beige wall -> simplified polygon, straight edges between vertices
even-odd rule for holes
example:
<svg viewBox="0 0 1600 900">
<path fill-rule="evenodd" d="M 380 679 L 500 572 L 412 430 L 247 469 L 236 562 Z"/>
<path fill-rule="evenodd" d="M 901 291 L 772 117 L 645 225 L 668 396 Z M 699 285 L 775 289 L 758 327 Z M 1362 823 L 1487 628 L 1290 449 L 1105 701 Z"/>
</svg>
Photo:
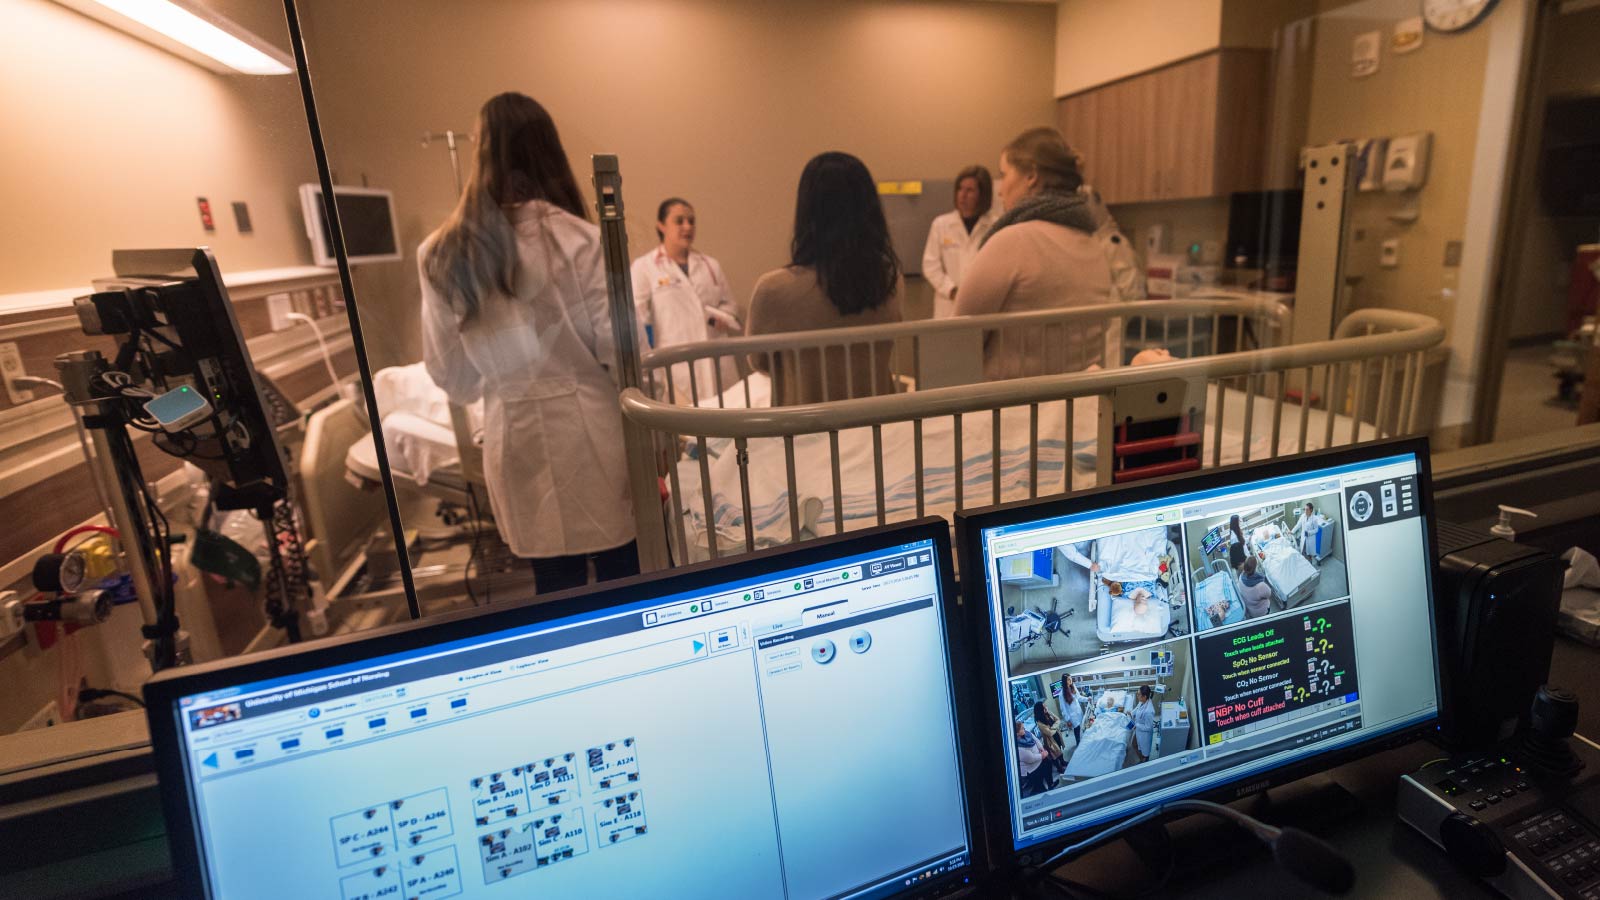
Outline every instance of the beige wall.
<svg viewBox="0 0 1600 900">
<path fill-rule="evenodd" d="M 1224 0 L 1072 0 L 1061 0 L 1057 9 L 1054 88 L 1056 97 L 1068 95 L 1214 49 L 1220 45 Z"/>
<path fill-rule="evenodd" d="M 394 189 L 403 242 L 412 248 L 448 214 L 455 194 L 444 148 L 420 148 L 417 137 L 428 130 L 471 129 L 480 103 L 498 91 L 517 89 L 540 99 L 553 113 L 580 182 L 589 183 L 591 153 L 616 152 L 621 159 L 632 255 L 656 246 L 653 222 L 657 201 L 668 195 L 686 196 L 698 207 L 700 249 L 720 259 L 741 304 L 762 272 L 786 263 L 797 177 L 807 158 L 835 148 L 860 155 L 878 179 L 948 178 L 961 166 L 978 161 L 994 167 L 999 147 L 1025 127 L 1052 122 L 1053 7 L 1039 4 L 742 0 L 661 3 L 629 0 L 557 0 L 450 4 L 364 0 L 310 0 L 301 4 L 321 119 L 337 177 Z M 375 366 L 418 359 L 416 260 L 360 270 L 357 297 Z"/>
<path fill-rule="evenodd" d="M 1404 55 L 1391 54 L 1385 44 L 1378 73 L 1358 80 L 1350 75 L 1351 43 L 1358 33 L 1381 29 L 1387 35 L 1396 21 L 1417 14 L 1413 0 L 1362 0 L 1323 12 L 1316 27 L 1306 144 L 1318 145 L 1339 140 L 1392 136 L 1421 131 L 1433 131 L 1433 145 L 1426 185 L 1417 193 L 1405 196 L 1380 192 L 1357 194 L 1349 211 L 1355 228 L 1364 229 L 1371 248 L 1388 239 L 1399 240 L 1400 262 L 1394 269 L 1379 268 L 1373 260 L 1351 298 L 1351 306 L 1403 309 L 1433 315 L 1448 325 L 1454 318 L 1458 270 L 1444 266 L 1446 242 L 1464 239 L 1488 48 L 1488 29 L 1482 27 L 1451 36 L 1429 31 L 1420 50 Z M 1389 218 L 1414 202 L 1421 210 L 1415 223 L 1399 224 Z"/>
<path fill-rule="evenodd" d="M 1056 29 L 1055 95 L 1060 97 L 1150 70 L 1221 47 L 1273 48 L 1283 25 L 1312 16 L 1316 10 L 1315 0 L 1059 0 Z"/>
<path fill-rule="evenodd" d="M 0 106 L 7 120 L 0 155 L 6 174 L 0 181 L 0 242 L 6 263 L 0 267 L 0 294 L 71 288 L 109 273 L 112 248 L 211 245 L 225 272 L 308 264 L 310 260 L 294 186 L 315 179 L 315 168 L 296 79 L 291 76 L 255 77 L 218 75 L 47 0 L 0 0 Z M 237 200 L 249 203 L 255 233 L 239 235 L 229 204 Z M 195 197 L 209 198 L 218 228 L 210 235 L 200 226 Z"/>
</svg>

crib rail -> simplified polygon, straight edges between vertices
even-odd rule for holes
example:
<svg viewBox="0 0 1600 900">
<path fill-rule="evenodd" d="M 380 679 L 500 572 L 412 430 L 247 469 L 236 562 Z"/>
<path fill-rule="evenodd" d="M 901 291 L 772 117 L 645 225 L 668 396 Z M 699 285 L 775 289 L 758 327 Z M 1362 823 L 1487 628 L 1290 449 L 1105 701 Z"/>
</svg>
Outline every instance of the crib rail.
<svg viewBox="0 0 1600 900">
<path fill-rule="evenodd" d="M 750 336 L 672 346 L 646 353 L 640 366 L 648 393 L 689 406 L 751 406 L 751 397 L 737 388 L 735 373 L 754 369 L 775 374 L 774 406 L 792 402 L 781 382 L 811 386 L 810 401 L 831 401 L 1005 379 L 1080 371 L 1092 363 L 1114 368 L 1141 349 L 1162 348 L 1179 358 L 1193 358 L 1228 351 L 1276 346 L 1289 335 L 1289 310 L 1279 302 L 1261 297 L 1145 301 L 802 332 Z"/>
<path fill-rule="evenodd" d="M 1444 340 L 1443 326 L 1427 316 L 1392 310 L 1361 310 L 1343 321 L 1333 341 L 1277 346 L 1288 317 L 1277 305 L 1232 300 L 1125 303 L 1113 313 L 1103 308 L 1006 317 L 1007 323 L 955 320 L 736 339 L 653 352 L 645 358 L 646 372 L 666 376 L 674 364 L 739 354 L 797 352 L 805 349 L 893 344 L 910 390 L 772 408 L 730 408 L 729 397 L 701 398 L 699 405 L 676 405 L 630 389 L 621 396 L 625 416 L 652 431 L 659 452 L 686 460 L 668 467 L 667 527 L 680 557 L 714 557 L 758 549 L 750 472 L 756 451 L 781 455 L 781 482 L 777 503 L 788 508 L 783 540 L 794 541 L 932 512 L 928 487 L 935 471 L 945 466 L 954 494 L 937 502 L 941 512 L 1021 498 L 1065 494 L 1117 478 L 1107 465 L 1114 441 L 1113 421 L 1129 398 L 1177 391 L 1205 409 L 1198 432 L 1204 466 L 1274 457 L 1414 432 L 1424 399 L 1425 354 Z M 1217 350 L 1221 323 L 1248 347 L 1252 328 L 1263 346 L 1234 352 L 1202 352 L 1159 364 L 966 382 L 932 388 L 917 376 L 916 355 L 938 348 L 938 335 L 989 335 L 1074 322 L 1108 322 L 1109 341 L 1129 333 L 1130 305 L 1145 319 L 1184 320 L 1189 338 L 1199 337 L 1194 322 L 1209 322 L 1205 351 Z M 1089 484 L 1075 484 L 1075 439 L 1090 424 L 1097 461 Z M 798 486 L 800 478 L 820 476 L 825 465 L 829 487 L 811 495 L 827 511 L 807 525 Z M 845 514 L 845 482 L 865 482 L 869 466 L 872 500 L 866 513 Z M 886 466 L 885 437 L 910 427 L 910 458 Z M 892 511 L 886 487 L 914 484 L 914 505 Z M 712 479 L 714 446 L 726 444 L 735 471 Z M 1015 452 L 1002 443 L 1003 415 L 1016 433 L 1026 420 L 1027 438 Z M 1042 477 L 1054 442 L 1061 444 L 1059 484 Z M 865 447 L 870 439 L 869 462 L 845 459 L 840 446 Z M 949 419 L 948 441 L 925 447 L 925 433 L 941 427 Z M 685 512 L 700 516 L 704 548 L 686 526 Z M 724 523 L 737 537 L 719 534 L 718 505 L 733 510 Z M 699 487 L 692 508 L 685 503 L 685 488 Z M 923 346 L 907 351 L 896 340 L 909 337 Z"/>
</svg>

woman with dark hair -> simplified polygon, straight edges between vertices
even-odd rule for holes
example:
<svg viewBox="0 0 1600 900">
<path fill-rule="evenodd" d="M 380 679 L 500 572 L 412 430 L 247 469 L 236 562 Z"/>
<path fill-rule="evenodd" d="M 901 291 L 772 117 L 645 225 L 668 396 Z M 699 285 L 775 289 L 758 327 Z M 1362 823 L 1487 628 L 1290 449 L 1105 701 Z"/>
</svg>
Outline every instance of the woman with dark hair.
<svg viewBox="0 0 1600 900">
<path fill-rule="evenodd" d="M 847 153 L 829 152 L 814 157 L 804 168 L 798 186 L 790 265 L 764 274 L 754 287 L 747 328 L 750 335 L 872 325 L 900 321 L 903 281 L 874 181 L 863 162 Z M 773 376 L 773 405 L 810 403 L 893 392 L 889 363 L 892 341 L 850 346 L 848 360 L 842 347 L 827 348 L 825 361 L 817 350 L 754 355 L 752 366 Z"/>
<path fill-rule="evenodd" d="M 1237 571 L 1241 569 L 1249 552 L 1242 529 L 1241 518 L 1236 514 L 1230 517 L 1229 528 L 1231 535 L 1229 547 L 1229 566 Z"/>
<path fill-rule="evenodd" d="M 1050 712 L 1041 699 L 1034 704 L 1035 731 L 1048 756 L 1048 764 L 1058 771 L 1064 771 L 1066 764 L 1064 753 L 1064 742 L 1060 735 L 1059 719 Z M 1054 779 L 1052 774 L 1051 783 Z"/>
<path fill-rule="evenodd" d="M 739 310 L 727 280 L 717 260 L 694 249 L 696 217 L 694 208 L 684 199 L 672 196 L 659 204 L 656 225 L 659 247 L 633 260 L 631 270 L 634 298 L 650 347 L 664 347 L 742 333 Z M 673 395 L 688 400 L 714 397 L 719 393 L 717 368 L 710 359 L 695 362 L 692 382 L 688 362 L 671 366 Z M 720 375 L 721 390 L 731 387 L 740 377 L 733 358 L 723 358 Z"/>
<path fill-rule="evenodd" d="M 518 93 L 502 93 L 484 103 L 477 126 L 476 151 L 467 185 L 451 216 L 419 247 L 424 361 L 431 377 L 457 405 L 484 399 L 484 466 L 489 498 L 499 532 L 514 553 L 531 560 L 540 594 L 584 585 L 591 557 L 599 580 L 637 574 L 638 564 L 617 386 L 612 375 L 615 351 L 598 229 L 587 221 L 583 201 L 551 116 L 537 101 Z"/>
<path fill-rule="evenodd" d="M 982 165 L 972 165 L 961 170 L 955 178 L 954 197 L 955 209 L 936 217 L 931 224 L 922 262 L 922 275 L 935 290 L 934 318 L 946 317 L 954 314 L 954 302 L 964 271 L 988 234 L 997 216 L 992 208 L 993 186 L 989 170 Z"/>
<path fill-rule="evenodd" d="M 1149 685 L 1141 685 L 1138 691 L 1138 701 L 1131 713 L 1131 725 L 1135 734 L 1135 748 L 1142 762 L 1148 762 L 1153 752 L 1153 740 L 1156 716 L 1153 705 L 1153 691 Z"/>
<path fill-rule="evenodd" d="M 1271 610 L 1272 590 L 1265 576 L 1259 572 L 1256 558 L 1253 554 L 1245 557 L 1240 573 L 1239 594 L 1245 608 L 1246 619 L 1267 615 Z"/>
<path fill-rule="evenodd" d="M 1024 132 L 1002 150 L 996 192 L 1005 207 L 965 273 L 955 308 L 958 316 L 1094 305 L 1144 297 L 1143 281 L 1129 244 L 1097 195 L 1084 185 L 1081 160 L 1054 128 L 1041 127 Z M 986 348 L 986 374 L 991 378 L 1006 378 L 1076 370 L 1106 362 L 1106 329 L 1095 323 L 1066 336 L 1066 341 L 1011 342 L 1011 347 L 992 338 Z"/>
<path fill-rule="evenodd" d="M 1066 722 L 1071 726 L 1076 743 L 1081 741 L 1081 730 L 1084 718 L 1083 705 L 1074 678 L 1069 674 L 1065 674 L 1062 681 L 1062 692 L 1061 705 Z"/>
</svg>

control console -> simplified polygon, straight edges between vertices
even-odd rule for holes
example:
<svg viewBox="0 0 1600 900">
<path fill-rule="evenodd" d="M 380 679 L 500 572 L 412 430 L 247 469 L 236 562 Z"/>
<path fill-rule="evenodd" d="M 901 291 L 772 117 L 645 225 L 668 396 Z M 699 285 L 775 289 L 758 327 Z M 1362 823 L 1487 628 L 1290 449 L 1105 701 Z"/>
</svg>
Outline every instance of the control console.
<svg viewBox="0 0 1600 900">
<path fill-rule="evenodd" d="M 1446 851 L 1461 868 L 1482 878 L 1501 893 L 1510 898 L 1578 898 L 1600 900 L 1600 745 L 1572 733 L 1576 718 L 1576 700 L 1569 692 L 1547 686 L 1539 689 L 1529 730 L 1489 751 L 1463 754 L 1433 763 L 1401 778 L 1398 806 L 1399 817 Z"/>
</svg>

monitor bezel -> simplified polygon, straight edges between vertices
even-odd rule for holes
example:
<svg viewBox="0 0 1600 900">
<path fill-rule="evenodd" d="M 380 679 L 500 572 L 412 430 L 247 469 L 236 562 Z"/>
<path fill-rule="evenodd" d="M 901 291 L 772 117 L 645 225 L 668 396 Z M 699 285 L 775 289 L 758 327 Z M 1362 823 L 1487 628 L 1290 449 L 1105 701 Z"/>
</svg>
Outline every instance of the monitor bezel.
<svg viewBox="0 0 1600 900">
<path fill-rule="evenodd" d="M 322 267 L 333 267 L 337 265 L 336 253 L 325 243 L 323 229 L 327 227 L 331 238 L 331 227 L 328 223 L 320 183 L 307 183 L 300 186 L 299 193 L 306 232 L 311 245 L 313 264 Z M 390 189 L 334 185 L 335 202 L 340 195 L 383 197 L 386 201 L 395 252 L 387 254 L 351 254 L 348 259 L 351 265 L 403 260 L 405 251 L 399 233 L 393 193 Z"/>
<path fill-rule="evenodd" d="M 252 683 L 429 647 L 498 631 L 592 613 L 639 600 L 647 591 L 664 595 L 700 590 L 781 570 L 825 563 L 832 558 L 892 549 L 896 545 L 932 540 L 941 569 L 940 582 L 943 598 L 939 611 L 949 662 L 969 859 L 966 867 L 926 881 L 898 897 L 927 897 L 978 879 L 988 869 L 975 777 L 978 772 L 970 752 L 979 722 L 972 704 L 970 661 L 977 655 L 967 645 L 961 595 L 955 585 L 949 522 L 927 516 L 904 524 L 877 527 L 742 555 L 733 560 L 705 562 L 485 609 L 468 609 L 356 633 L 258 652 L 249 656 L 165 670 L 144 684 L 143 695 L 174 875 L 185 896 L 214 896 L 197 839 L 195 813 L 185 762 L 178 699 L 243 683 Z"/>
<path fill-rule="evenodd" d="M 1419 507 L 1427 558 L 1425 573 L 1430 598 L 1435 588 L 1436 535 L 1428 443 L 1425 438 L 1402 438 L 1321 451 L 1260 462 L 1250 462 L 1147 481 L 1090 489 L 1068 497 L 1020 501 L 957 513 L 955 525 L 964 600 L 973 643 L 979 649 L 971 663 L 981 695 L 973 700 L 981 730 L 968 740 L 980 770 L 968 776 L 980 794 L 986 824 L 987 856 L 1000 878 L 1020 867 L 1036 864 L 1074 840 L 1113 824 L 1113 819 L 1067 831 L 1021 849 L 1015 848 L 1005 742 L 996 738 L 1005 727 L 996 685 L 1000 678 L 980 537 L 986 529 L 1156 499 L 1165 494 L 1186 493 L 1410 453 L 1418 460 Z M 1449 674 L 1453 655 L 1439 628 L 1436 598 L 1430 607 L 1436 653 L 1436 703 L 1434 715 L 1425 720 L 1348 746 L 1322 751 L 1268 771 L 1243 774 L 1222 783 L 1183 796 L 1224 802 L 1239 799 L 1364 756 L 1406 744 L 1438 730 L 1445 697 L 1450 696 Z"/>
</svg>

